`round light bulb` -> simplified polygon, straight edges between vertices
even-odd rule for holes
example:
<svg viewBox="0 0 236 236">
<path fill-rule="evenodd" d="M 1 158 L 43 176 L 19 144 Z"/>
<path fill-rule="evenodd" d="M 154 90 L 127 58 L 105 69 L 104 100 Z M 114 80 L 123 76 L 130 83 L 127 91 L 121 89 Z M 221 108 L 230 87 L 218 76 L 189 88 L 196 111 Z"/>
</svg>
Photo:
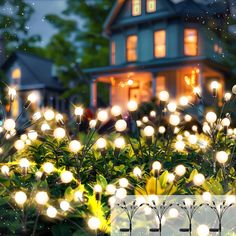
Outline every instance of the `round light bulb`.
<svg viewBox="0 0 236 236">
<path fill-rule="evenodd" d="M 194 185 L 199 186 L 200 186 L 205 182 L 205 178 L 204 175 L 199 173 L 200 174 L 196 174 L 193 179 L 193 181 Z"/>
<path fill-rule="evenodd" d="M 48 174 L 52 173 L 54 170 L 54 165 L 52 163 L 48 162 L 47 162 L 43 164 L 43 168 L 44 172 L 46 172 Z"/>
<path fill-rule="evenodd" d="M 202 224 L 203 225 L 199 225 L 197 229 L 197 234 L 200 236 L 208 236 L 210 232 L 209 229 L 210 228 L 206 225 Z"/>
<path fill-rule="evenodd" d="M 153 136 L 155 131 L 153 127 L 151 126 L 146 126 L 144 129 L 144 135 L 148 137 L 149 137 Z"/>
<path fill-rule="evenodd" d="M 60 127 L 58 128 L 56 128 L 53 133 L 54 137 L 57 139 L 62 139 L 66 136 L 66 132 L 65 129 L 64 129 Z"/>
<path fill-rule="evenodd" d="M 28 136 L 31 141 L 35 141 L 37 139 L 38 135 L 38 133 L 36 131 L 32 130 L 28 132 Z"/>
<path fill-rule="evenodd" d="M 129 184 L 128 180 L 125 178 L 121 178 L 120 180 L 119 178 L 119 183 L 120 187 L 125 188 L 127 188 Z"/>
<path fill-rule="evenodd" d="M 116 139 L 115 139 L 114 143 L 116 148 L 120 149 L 125 147 L 125 142 L 124 138 L 120 137 Z"/>
<path fill-rule="evenodd" d="M 169 93 L 166 91 L 161 91 L 159 95 L 159 99 L 164 102 L 167 102 L 169 98 Z"/>
<path fill-rule="evenodd" d="M 181 106 L 187 106 L 189 102 L 189 99 L 187 97 L 183 96 L 184 97 L 181 97 L 179 102 Z"/>
<path fill-rule="evenodd" d="M 10 131 L 15 129 L 16 125 L 15 121 L 12 119 L 7 119 L 6 121 L 5 119 L 3 126 L 6 131 Z"/>
<path fill-rule="evenodd" d="M 92 129 L 94 129 L 96 127 L 97 121 L 93 119 L 93 121 L 92 119 L 89 123 L 89 127 Z"/>
<path fill-rule="evenodd" d="M 100 149 L 105 149 L 107 145 L 107 143 L 106 139 L 102 138 L 99 138 L 96 142 L 96 146 Z"/>
<path fill-rule="evenodd" d="M 170 102 L 169 104 L 168 102 L 167 109 L 171 112 L 175 112 L 177 108 L 177 104 L 174 102 Z"/>
<path fill-rule="evenodd" d="M 33 114 L 32 118 L 35 122 L 36 121 L 42 118 L 42 116 L 41 112 L 37 112 Z"/>
<path fill-rule="evenodd" d="M 211 89 L 213 89 L 217 90 L 219 87 L 219 83 L 216 81 L 211 82 L 211 86 L 210 84 Z"/>
<path fill-rule="evenodd" d="M 9 171 L 10 171 L 9 167 L 7 165 L 3 165 L 1 168 L 1 171 L 3 175 L 9 175 Z"/>
<path fill-rule="evenodd" d="M 160 171 L 162 167 L 161 163 L 159 161 L 155 161 L 152 165 L 152 169 L 155 170 Z"/>
<path fill-rule="evenodd" d="M 201 89 L 198 87 L 194 87 L 193 91 L 195 95 L 200 95 L 201 93 Z"/>
<path fill-rule="evenodd" d="M 16 140 L 18 141 L 15 141 L 14 146 L 16 149 L 16 150 L 20 150 L 24 149 L 25 146 L 24 141 L 20 140 Z"/>
<path fill-rule="evenodd" d="M 171 208 L 168 213 L 169 213 L 170 218 L 177 218 L 179 215 L 179 213 L 177 209 L 175 208 Z"/>
<path fill-rule="evenodd" d="M 190 135 L 188 138 L 189 143 L 193 145 L 195 145 L 197 143 L 198 139 L 196 135 Z"/>
<path fill-rule="evenodd" d="M 73 179 L 73 174 L 69 171 L 63 171 L 60 176 L 62 183 L 70 183 Z"/>
<path fill-rule="evenodd" d="M 232 88 L 232 92 L 235 96 L 236 94 L 236 86 L 235 84 Z"/>
<path fill-rule="evenodd" d="M 224 118 L 221 122 L 222 126 L 225 127 L 229 127 L 230 125 L 230 120 L 228 118 Z"/>
<path fill-rule="evenodd" d="M 178 165 L 177 167 L 176 165 L 175 171 L 176 175 L 180 176 L 180 177 L 184 175 L 185 175 L 186 171 L 186 169 L 184 165 Z"/>
<path fill-rule="evenodd" d="M 37 100 L 37 95 L 33 92 L 29 94 L 27 98 L 27 100 L 31 102 L 31 103 L 35 103 Z"/>
<path fill-rule="evenodd" d="M 24 205 L 24 204 L 27 200 L 27 196 L 24 192 L 20 191 L 19 191 L 17 192 L 16 192 L 14 197 L 15 201 L 18 205 Z"/>
<path fill-rule="evenodd" d="M 190 122 L 192 120 L 192 116 L 191 116 L 187 114 L 187 115 L 184 116 L 184 119 L 186 122 Z"/>
<path fill-rule="evenodd" d="M 231 99 L 232 95 L 231 93 L 227 92 L 226 94 L 225 92 L 224 99 L 227 103 L 230 99 Z"/>
<path fill-rule="evenodd" d="M 115 105 L 115 107 L 114 105 L 111 109 L 111 114 L 115 117 L 120 116 L 122 111 L 120 106 Z"/>
<path fill-rule="evenodd" d="M 150 114 L 150 116 L 154 118 L 155 116 L 156 118 L 156 111 L 151 111 Z"/>
<path fill-rule="evenodd" d="M 74 114 L 77 116 L 83 116 L 84 111 L 82 107 L 76 107 L 74 111 Z"/>
<path fill-rule="evenodd" d="M 64 211 L 68 211 L 70 208 L 70 203 L 65 200 L 64 200 L 60 202 L 60 208 Z"/>
<path fill-rule="evenodd" d="M 212 196 L 210 192 L 204 192 L 202 195 L 203 200 L 206 202 L 211 202 L 212 198 Z"/>
<path fill-rule="evenodd" d="M 108 112 L 104 110 L 100 110 L 102 111 L 99 111 L 97 115 L 97 119 L 102 122 L 106 122 L 108 120 L 109 116 L 108 117 Z"/>
<path fill-rule="evenodd" d="M 131 100 L 131 101 L 128 102 L 127 107 L 130 112 L 133 112 L 137 110 L 138 109 L 138 105 L 136 101 Z"/>
<path fill-rule="evenodd" d="M 116 195 L 115 196 L 120 199 L 122 199 L 126 198 L 127 194 L 127 192 L 125 188 L 119 188 L 118 190 L 117 188 Z"/>
<path fill-rule="evenodd" d="M 76 140 L 72 140 L 69 144 L 69 150 L 74 153 L 78 153 L 81 149 L 82 147 L 80 142 Z"/>
<path fill-rule="evenodd" d="M 145 115 L 142 119 L 143 124 L 144 123 L 148 123 L 149 122 L 149 118 L 146 116 Z"/>
<path fill-rule="evenodd" d="M 40 205 L 44 205 L 49 201 L 49 197 L 47 193 L 48 192 L 42 191 L 41 191 L 37 193 L 35 197 L 35 201 Z"/>
<path fill-rule="evenodd" d="M 139 179 L 142 175 L 142 172 L 140 168 L 139 167 L 135 167 L 133 170 L 133 173 L 135 177 L 139 177 Z"/>
<path fill-rule="evenodd" d="M 91 230 L 95 230 L 99 229 L 99 228 L 101 224 L 100 220 L 98 219 L 100 218 L 95 217 L 91 217 L 88 221 L 88 225 Z"/>
<path fill-rule="evenodd" d="M 212 112 L 208 112 L 206 115 L 206 118 L 207 122 L 212 124 L 212 123 L 216 122 L 217 118 L 217 117 L 216 113 Z"/>
<path fill-rule="evenodd" d="M 183 151 L 185 147 L 185 143 L 182 141 L 180 140 L 176 142 L 175 145 L 175 149 L 178 151 Z"/>
<path fill-rule="evenodd" d="M 127 126 L 127 124 L 125 120 L 121 119 L 117 121 L 116 121 L 115 125 L 115 129 L 119 132 L 122 132 L 126 130 Z"/>
<path fill-rule="evenodd" d="M 82 192 L 78 190 L 78 192 L 77 190 L 74 194 L 74 201 L 78 201 L 82 202 L 83 200 L 83 192 Z"/>
<path fill-rule="evenodd" d="M 167 177 L 167 181 L 170 183 L 172 183 L 175 179 L 175 175 L 173 173 L 169 173 Z"/>
<path fill-rule="evenodd" d="M 102 193 L 102 186 L 100 184 L 96 184 L 94 187 L 94 192 L 98 193 Z"/>
<path fill-rule="evenodd" d="M 48 217 L 51 218 L 55 218 L 57 215 L 57 209 L 55 207 L 51 206 L 50 205 L 47 209 L 47 213 L 46 211 Z"/>
<path fill-rule="evenodd" d="M 108 186 L 107 184 L 106 190 L 107 194 L 112 195 L 114 195 L 116 191 L 116 189 L 115 185 L 111 184 L 109 184 Z"/>
<path fill-rule="evenodd" d="M 26 158 L 22 158 L 21 160 L 20 158 L 19 164 L 21 168 L 28 168 L 30 165 L 30 163 L 28 159 Z"/>
<path fill-rule="evenodd" d="M 55 114 L 53 110 L 49 109 L 45 111 L 44 114 L 44 118 L 48 121 L 50 121 L 54 119 L 55 118 Z"/>
<path fill-rule="evenodd" d="M 170 115 L 169 122 L 172 126 L 178 126 L 180 122 L 180 117 L 177 115 L 172 115 L 174 114 Z"/>
<path fill-rule="evenodd" d="M 216 159 L 220 164 L 224 164 L 228 161 L 228 157 L 229 157 L 227 153 L 223 151 L 219 151 L 221 152 L 217 152 L 216 155 Z"/>
<path fill-rule="evenodd" d="M 158 130 L 160 134 L 164 134 L 166 130 L 166 128 L 164 126 L 160 126 Z"/>
</svg>

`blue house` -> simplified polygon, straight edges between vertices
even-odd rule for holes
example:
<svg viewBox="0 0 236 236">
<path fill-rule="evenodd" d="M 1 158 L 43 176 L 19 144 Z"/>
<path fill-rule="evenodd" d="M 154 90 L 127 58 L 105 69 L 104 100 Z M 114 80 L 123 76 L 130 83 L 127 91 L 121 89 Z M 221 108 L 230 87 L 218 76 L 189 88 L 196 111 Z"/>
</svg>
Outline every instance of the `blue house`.
<svg viewBox="0 0 236 236">
<path fill-rule="evenodd" d="M 165 90 L 170 91 L 172 99 L 177 99 L 181 96 L 190 96 L 195 87 L 199 87 L 202 91 L 207 93 L 211 81 L 216 80 L 220 82 L 219 94 L 221 97 L 225 87 L 227 74 L 230 70 L 221 63 L 228 56 L 219 31 L 213 29 L 226 27 L 227 18 L 230 13 L 228 6 L 222 1 L 209 4 L 204 4 L 198 3 L 192 0 L 185 0 L 178 3 L 174 3 L 169 0 L 117 0 L 104 25 L 104 34 L 110 41 L 110 65 L 106 67 L 88 69 L 84 71 L 89 74 L 92 79 L 91 84 L 91 107 L 97 107 L 97 83 L 101 82 L 110 84 L 110 105 L 119 105 L 125 108 L 126 105 L 129 100 L 135 100 L 139 103 L 143 102 L 150 101 L 152 97 L 158 97 L 159 92 Z"/>
</svg>

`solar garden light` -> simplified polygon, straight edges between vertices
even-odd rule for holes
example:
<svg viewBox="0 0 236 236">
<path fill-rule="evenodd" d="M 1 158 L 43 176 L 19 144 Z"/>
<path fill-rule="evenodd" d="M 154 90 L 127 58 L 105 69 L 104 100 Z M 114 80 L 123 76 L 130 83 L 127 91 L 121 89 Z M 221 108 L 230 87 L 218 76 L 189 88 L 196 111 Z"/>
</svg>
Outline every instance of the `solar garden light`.
<svg viewBox="0 0 236 236">
<path fill-rule="evenodd" d="M 94 192 L 96 201 L 100 201 L 101 200 L 102 186 L 98 184 L 97 183 L 94 187 L 93 191 L 94 189 Z"/>
<path fill-rule="evenodd" d="M 193 91 L 194 93 L 198 98 L 199 99 L 201 100 L 202 99 L 201 90 L 199 87 L 194 87 Z"/>
<path fill-rule="evenodd" d="M 217 81 L 213 81 L 213 83 L 212 81 L 210 86 L 212 90 L 213 96 L 213 98 L 216 98 L 217 97 L 217 93 L 219 88 L 219 83 Z"/>
<path fill-rule="evenodd" d="M 81 123 L 82 117 L 84 113 L 84 109 L 81 107 L 75 107 L 74 113 L 76 118 L 76 122 L 79 126 Z"/>
<path fill-rule="evenodd" d="M 116 105 L 111 108 L 111 112 L 112 116 L 116 117 L 118 119 L 122 119 L 122 114 L 121 116 L 122 112 L 121 107 Z"/>
<path fill-rule="evenodd" d="M 63 127 L 65 125 L 64 120 L 64 118 L 62 114 L 58 113 L 55 118 L 56 118 L 56 121 L 58 125 Z"/>
<path fill-rule="evenodd" d="M 224 135 L 227 135 L 228 131 L 228 127 L 230 126 L 230 119 L 226 117 L 227 118 L 224 118 L 221 122 L 222 127 L 223 125 L 224 131 Z"/>
<path fill-rule="evenodd" d="M 91 217 L 88 221 L 88 225 L 91 230 L 95 231 L 95 232 L 97 236 L 97 232 L 101 224 L 101 222 L 99 218 L 97 217 L 93 217 L 95 216 Z"/>
<path fill-rule="evenodd" d="M 115 148 L 114 153 L 115 157 L 118 157 L 119 154 L 121 149 L 125 147 L 125 141 L 123 137 L 119 137 L 115 139 L 114 142 Z"/>
<path fill-rule="evenodd" d="M 28 159 L 27 158 L 23 158 L 19 160 L 19 165 L 22 169 L 22 174 L 25 175 L 27 174 L 28 169 L 30 165 L 30 163 Z"/>
<path fill-rule="evenodd" d="M 100 138 L 96 141 L 96 145 L 98 149 L 101 153 L 103 155 L 107 154 L 106 153 L 106 149 L 107 143 L 106 139 L 102 138 Z"/>
<path fill-rule="evenodd" d="M 146 141 L 148 145 L 151 145 L 152 142 L 152 138 L 155 132 L 154 128 L 151 126 L 146 126 L 144 129 L 144 134 L 146 138 Z"/>
<path fill-rule="evenodd" d="M 124 119 L 121 119 L 117 120 L 115 124 L 115 128 L 117 132 L 122 133 L 127 129 L 127 124 L 125 120 Z"/>
</svg>

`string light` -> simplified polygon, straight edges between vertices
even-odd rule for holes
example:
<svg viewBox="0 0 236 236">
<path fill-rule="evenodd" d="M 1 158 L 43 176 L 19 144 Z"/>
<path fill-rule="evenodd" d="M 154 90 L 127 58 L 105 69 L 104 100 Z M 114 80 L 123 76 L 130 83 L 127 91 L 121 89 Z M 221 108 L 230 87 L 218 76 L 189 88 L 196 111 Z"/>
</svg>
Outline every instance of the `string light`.
<svg viewBox="0 0 236 236">
<path fill-rule="evenodd" d="M 19 191 L 17 192 L 16 192 L 14 197 L 15 201 L 17 204 L 22 206 L 23 205 L 24 205 L 27 200 L 27 196 L 23 191 Z"/>
<path fill-rule="evenodd" d="M 35 201 L 38 203 L 36 204 L 43 205 L 47 204 L 48 200 L 49 202 L 49 197 L 47 193 L 48 192 L 43 191 L 39 191 L 39 193 L 38 191 L 35 197 Z"/>
<path fill-rule="evenodd" d="M 128 102 L 127 107 L 130 112 L 133 112 L 137 110 L 138 109 L 138 105 L 136 101 L 131 100 L 131 101 Z"/>
<path fill-rule="evenodd" d="M 60 176 L 62 183 L 70 183 L 73 179 L 73 174 L 69 171 L 63 171 Z"/>
<path fill-rule="evenodd" d="M 116 105 L 112 107 L 111 110 L 111 114 L 115 117 L 116 117 L 120 116 L 122 112 L 121 107 L 120 107 Z"/>
<path fill-rule="evenodd" d="M 48 217 L 51 218 L 55 218 L 57 215 L 57 209 L 55 207 L 51 206 L 50 205 L 47 209 L 47 213 L 46 211 Z"/>
</svg>

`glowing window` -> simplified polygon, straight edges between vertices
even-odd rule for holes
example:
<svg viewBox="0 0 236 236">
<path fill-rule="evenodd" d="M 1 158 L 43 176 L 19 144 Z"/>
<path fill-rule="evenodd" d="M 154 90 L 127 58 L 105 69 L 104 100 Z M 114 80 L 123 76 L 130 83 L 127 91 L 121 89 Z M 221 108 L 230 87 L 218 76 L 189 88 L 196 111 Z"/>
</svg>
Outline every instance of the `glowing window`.
<svg viewBox="0 0 236 236">
<path fill-rule="evenodd" d="M 184 34 L 184 52 L 186 56 L 196 56 L 198 53 L 198 37 L 197 30 L 195 29 L 185 29 Z"/>
<path fill-rule="evenodd" d="M 136 61 L 137 59 L 137 47 L 138 37 L 135 35 L 130 35 L 132 36 L 128 36 L 127 39 L 126 45 L 127 61 Z"/>
<path fill-rule="evenodd" d="M 164 30 L 159 30 L 161 31 L 156 31 L 154 34 L 154 54 L 156 58 L 158 58 L 165 57 L 166 55 L 166 31 Z"/>
<path fill-rule="evenodd" d="M 141 15 L 141 11 L 142 7 L 141 4 L 141 0 L 132 0 L 132 16 L 136 16 Z"/>
<path fill-rule="evenodd" d="M 156 11 L 156 0 L 146 0 L 146 8 L 148 13 L 152 13 Z"/>
<path fill-rule="evenodd" d="M 17 68 L 13 70 L 11 75 L 12 79 L 20 79 L 21 77 L 21 72 L 20 68 Z"/>
<path fill-rule="evenodd" d="M 114 40 L 111 44 L 111 62 L 113 66 L 115 63 L 116 50 L 116 46 Z"/>
</svg>

